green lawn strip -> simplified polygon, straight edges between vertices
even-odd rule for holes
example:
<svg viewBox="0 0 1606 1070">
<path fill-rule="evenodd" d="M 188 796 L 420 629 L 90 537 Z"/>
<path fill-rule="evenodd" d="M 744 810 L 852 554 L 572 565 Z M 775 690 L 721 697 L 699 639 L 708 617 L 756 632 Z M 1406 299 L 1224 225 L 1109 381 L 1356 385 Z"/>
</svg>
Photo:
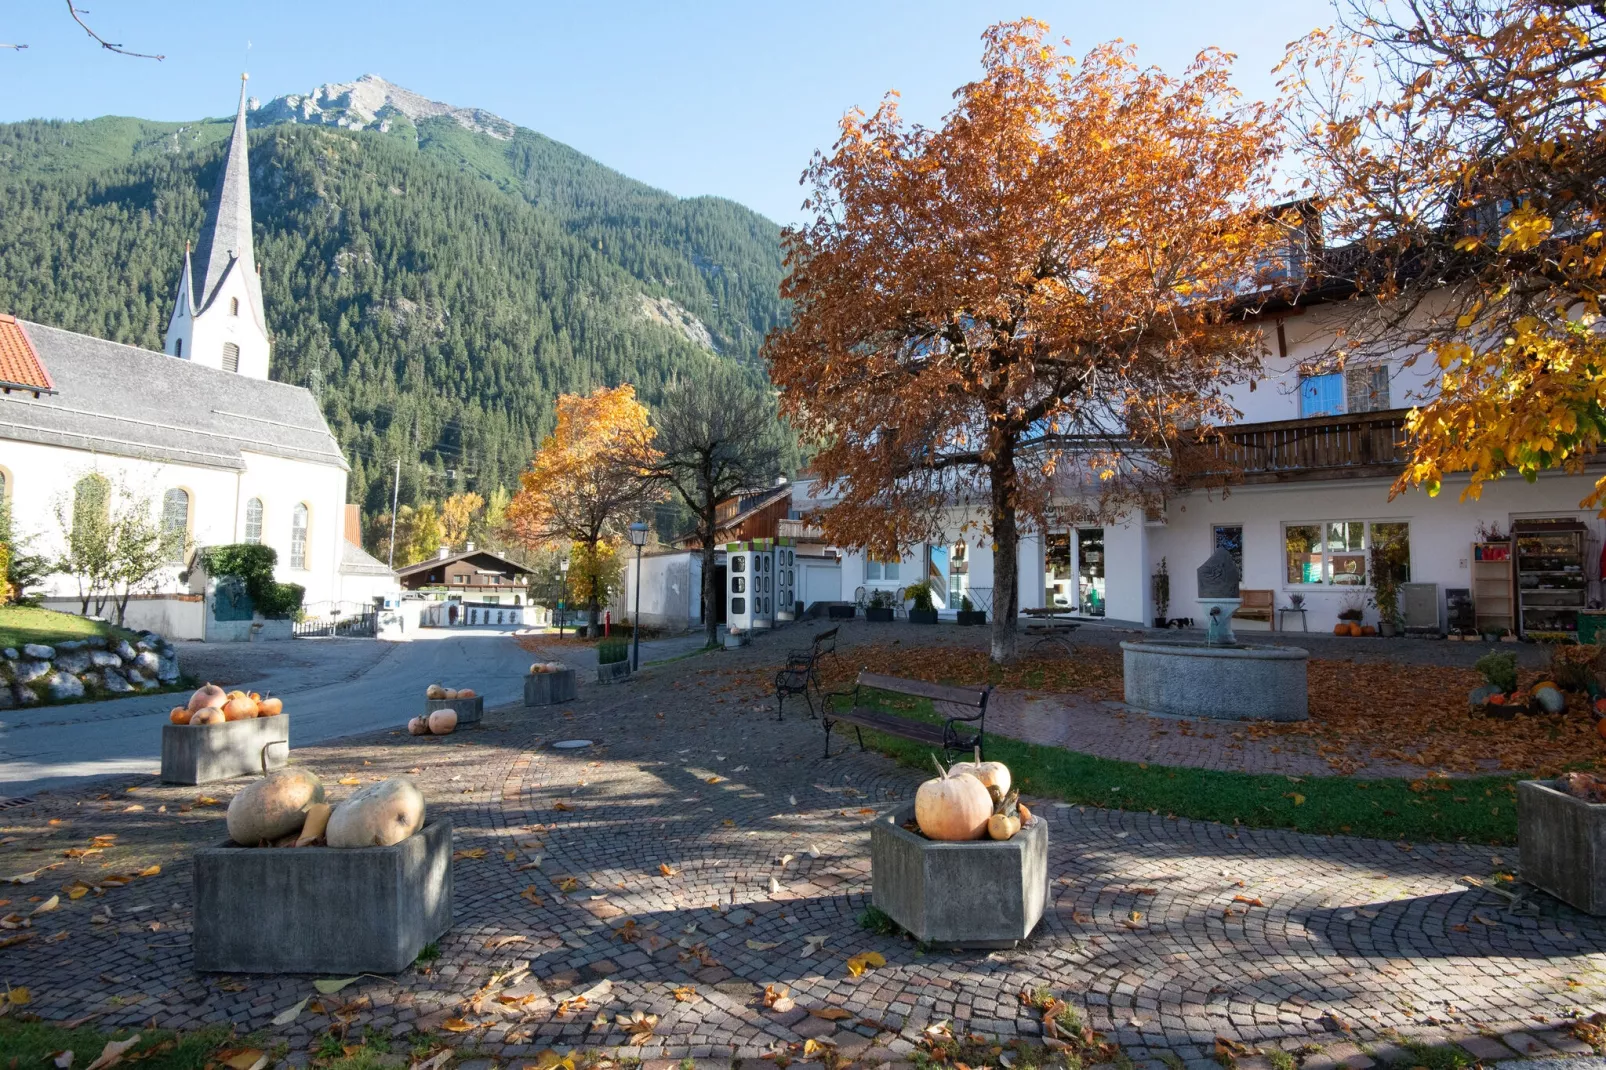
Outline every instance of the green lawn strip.
<svg viewBox="0 0 1606 1070">
<path fill-rule="evenodd" d="M 1414 842 L 1515 843 L 1517 830 L 1515 788 L 1518 775 L 1418 780 L 1252 774 L 1127 762 L 987 734 L 986 759 L 1004 762 L 1024 795 L 1056 799 L 1070 803 L 1259 827 Z M 865 729 L 866 743 L 918 770 L 931 771 L 931 747 Z M 941 723 L 928 701 L 887 696 L 877 705 L 901 716 Z"/>
<path fill-rule="evenodd" d="M 89 1025 L 69 1030 L 47 1021 L 19 1021 L 12 1018 L 0 1019 L 0 1066 L 51 1068 L 50 1056 L 67 1049 L 74 1053 L 73 1066 L 86 1066 L 98 1056 L 109 1041 L 127 1039 L 137 1033 L 141 1040 L 123 1056 L 122 1066 L 135 1059 L 140 1070 L 203 1070 L 213 1053 L 225 1045 L 238 1043 L 231 1040 L 232 1029 L 227 1025 L 206 1027 L 186 1033 L 130 1027 L 106 1033 Z"/>
<path fill-rule="evenodd" d="M 76 615 L 30 606 L 0 606 L 0 649 L 10 647 L 19 649 L 26 643 L 53 645 L 72 640 L 78 640 L 102 636 L 115 636 L 135 640 L 136 633 Z"/>
</svg>

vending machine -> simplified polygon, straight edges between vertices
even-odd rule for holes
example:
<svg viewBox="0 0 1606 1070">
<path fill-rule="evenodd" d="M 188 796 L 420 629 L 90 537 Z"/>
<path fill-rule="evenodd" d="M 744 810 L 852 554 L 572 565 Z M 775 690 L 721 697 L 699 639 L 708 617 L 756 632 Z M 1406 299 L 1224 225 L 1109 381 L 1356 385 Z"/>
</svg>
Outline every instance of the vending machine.
<svg viewBox="0 0 1606 1070">
<path fill-rule="evenodd" d="M 750 631 L 754 626 L 754 554 L 749 544 L 740 542 L 726 544 L 727 568 L 727 604 L 726 623 L 728 629 L 744 632 Z"/>
<path fill-rule="evenodd" d="M 773 629 L 775 622 L 775 563 L 776 553 L 773 539 L 759 539 L 752 542 L 753 595 L 752 626 L 759 630 Z"/>
<path fill-rule="evenodd" d="M 793 539 L 776 539 L 776 547 L 774 552 L 776 584 L 775 618 L 776 622 L 789 622 L 795 619 L 797 580 L 796 548 Z"/>
</svg>

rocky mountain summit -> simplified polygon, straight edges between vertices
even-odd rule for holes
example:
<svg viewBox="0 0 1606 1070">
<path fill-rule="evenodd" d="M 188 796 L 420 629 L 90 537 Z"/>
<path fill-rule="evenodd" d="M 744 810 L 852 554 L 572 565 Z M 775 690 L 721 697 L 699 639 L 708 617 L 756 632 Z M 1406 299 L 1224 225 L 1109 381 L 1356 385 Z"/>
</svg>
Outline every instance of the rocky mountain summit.
<svg viewBox="0 0 1606 1070">
<path fill-rule="evenodd" d="M 502 140 L 511 139 L 515 131 L 515 124 L 482 109 L 462 108 L 431 100 L 373 74 L 366 74 L 352 82 L 323 84 L 304 94 L 287 94 L 254 108 L 250 117 L 253 125 L 284 122 L 336 126 L 348 129 L 388 132 L 398 115 L 414 122 L 440 116 L 450 117 L 466 129 Z"/>
</svg>

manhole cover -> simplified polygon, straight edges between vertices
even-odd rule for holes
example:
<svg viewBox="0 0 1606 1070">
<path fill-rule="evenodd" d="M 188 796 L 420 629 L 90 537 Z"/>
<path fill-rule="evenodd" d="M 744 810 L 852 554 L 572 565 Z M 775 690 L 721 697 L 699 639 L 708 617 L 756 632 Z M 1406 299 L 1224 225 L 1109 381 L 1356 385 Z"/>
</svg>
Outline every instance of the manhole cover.
<svg viewBox="0 0 1606 1070">
<path fill-rule="evenodd" d="M 27 797 L 0 797 L 0 810 L 28 805 L 34 802 L 33 798 Z"/>
<path fill-rule="evenodd" d="M 551 746 L 555 749 L 582 749 L 593 745 L 593 741 L 586 739 L 571 739 L 554 742 Z"/>
</svg>

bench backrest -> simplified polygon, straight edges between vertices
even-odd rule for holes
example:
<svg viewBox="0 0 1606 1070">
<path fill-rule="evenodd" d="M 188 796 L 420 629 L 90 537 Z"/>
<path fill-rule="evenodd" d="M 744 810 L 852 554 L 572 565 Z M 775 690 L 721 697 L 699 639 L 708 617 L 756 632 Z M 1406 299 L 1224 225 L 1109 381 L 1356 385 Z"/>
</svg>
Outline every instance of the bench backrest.
<svg viewBox="0 0 1606 1070">
<path fill-rule="evenodd" d="M 991 688 L 959 688 L 862 671 L 857 678 L 857 686 L 902 694 L 977 708 L 984 708 Z"/>
<path fill-rule="evenodd" d="M 1268 609 L 1274 605 L 1274 591 L 1267 589 L 1240 589 L 1241 608 Z"/>
<path fill-rule="evenodd" d="M 814 640 L 813 645 L 817 653 L 822 653 L 834 650 L 839 627 L 835 627 L 817 635 Z"/>
</svg>

